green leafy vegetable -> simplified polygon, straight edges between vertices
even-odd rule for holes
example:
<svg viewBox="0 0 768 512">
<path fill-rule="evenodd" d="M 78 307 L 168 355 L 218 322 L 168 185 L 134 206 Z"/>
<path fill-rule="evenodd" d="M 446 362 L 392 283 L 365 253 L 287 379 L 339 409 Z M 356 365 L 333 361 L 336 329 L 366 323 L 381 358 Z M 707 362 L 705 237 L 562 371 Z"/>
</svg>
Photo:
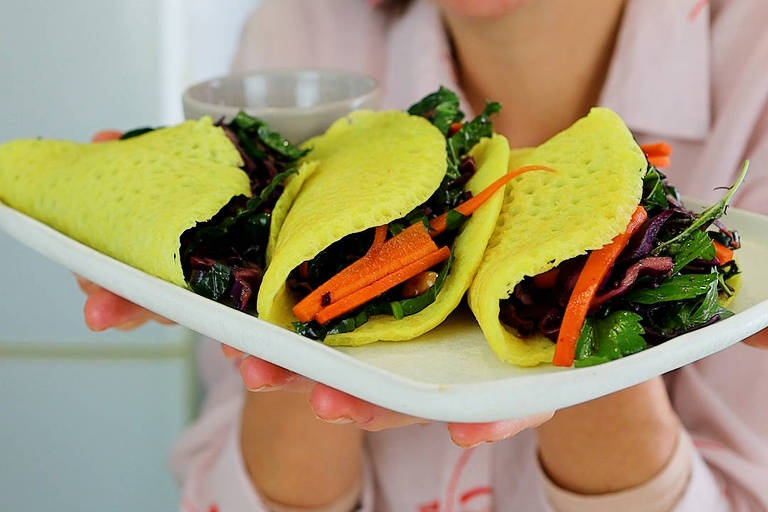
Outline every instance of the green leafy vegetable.
<svg viewBox="0 0 768 512">
<path fill-rule="evenodd" d="M 463 214 L 454 209 L 447 211 L 446 222 L 446 230 L 448 231 L 455 230 L 461 227 L 465 221 L 470 217 Z"/>
<path fill-rule="evenodd" d="M 661 302 L 665 302 L 682 300 L 694 298 L 707 293 L 712 282 L 717 282 L 717 274 L 685 274 L 672 277 L 664 281 L 661 285 L 656 288 L 641 288 L 633 290 L 625 296 L 626 301 L 642 304 L 655 304 Z"/>
<path fill-rule="evenodd" d="M 459 99 L 455 93 L 441 86 L 437 91 L 428 95 L 417 103 L 413 105 L 408 109 L 408 113 L 412 115 L 422 116 L 430 120 L 434 126 L 438 128 L 444 136 L 447 136 L 452 123 L 463 120 L 463 114 L 459 108 Z"/>
<path fill-rule="evenodd" d="M 575 357 L 578 360 L 585 359 L 591 356 L 595 350 L 594 331 L 594 327 L 592 317 L 586 318 L 579 338 L 577 341 L 577 345 Z"/>
<path fill-rule="evenodd" d="M 657 255 L 669 246 L 683 240 L 689 236 L 695 231 L 704 229 L 717 219 L 724 215 L 731 199 L 743 182 L 746 176 L 749 166 L 749 160 L 746 160 L 735 184 L 731 186 L 725 196 L 718 202 L 713 205 L 697 216 L 695 220 L 680 234 L 656 247 L 653 252 Z"/>
<path fill-rule="evenodd" d="M 487 102 L 482 112 L 472 120 L 464 123 L 459 131 L 447 139 L 448 163 L 447 175 L 450 179 L 454 179 L 460 176 L 458 169 L 459 164 L 462 156 L 466 155 L 482 138 L 492 136 L 493 132 L 493 125 L 490 119 L 491 115 L 497 113 L 501 110 L 501 105 L 496 102 Z"/>
<path fill-rule="evenodd" d="M 665 176 L 653 166 L 649 164 L 647 172 L 643 179 L 643 199 L 642 204 L 647 211 L 655 209 L 665 209 L 669 207 L 669 203 L 667 199 L 668 190 L 664 181 Z"/>
<path fill-rule="evenodd" d="M 306 155 L 309 149 L 301 149 L 293 145 L 284 137 L 277 132 L 270 129 L 266 124 L 263 124 L 257 128 L 257 133 L 262 142 L 270 148 L 289 159 L 296 160 Z"/>
<path fill-rule="evenodd" d="M 677 243 L 673 244 L 668 247 L 669 254 L 673 256 L 674 262 L 672 273 L 674 275 L 695 259 L 712 260 L 715 256 L 715 249 L 711 239 L 706 232 L 699 230 L 691 232 L 689 236 Z"/>
<path fill-rule="evenodd" d="M 710 284 L 704 298 L 690 314 L 682 318 L 684 324 L 688 326 L 694 326 L 703 324 L 715 315 L 720 308 L 719 303 L 718 281 L 714 280 Z M 714 274 L 718 274 L 715 270 Z"/>
<path fill-rule="evenodd" d="M 589 366 L 602 363 L 636 353 L 645 349 L 647 345 L 643 337 L 644 330 L 641 325 L 642 317 L 635 313 L 622 310 L 611 312 L 606 318 L 590 318 L 583 329 L 577 345 L 577 360 L 574 364 L 578 367 Z"/>
<path fill-rule="evenodd" d="M 190 284 L 193 290 L 197 293 L 217 301 L 228 291 L 231 286 L 233 277 L 231 268 L 221 263 L 217 262 L 208 271 L 200 272 L 199 279 L 193 280 Z"/>
</svg>

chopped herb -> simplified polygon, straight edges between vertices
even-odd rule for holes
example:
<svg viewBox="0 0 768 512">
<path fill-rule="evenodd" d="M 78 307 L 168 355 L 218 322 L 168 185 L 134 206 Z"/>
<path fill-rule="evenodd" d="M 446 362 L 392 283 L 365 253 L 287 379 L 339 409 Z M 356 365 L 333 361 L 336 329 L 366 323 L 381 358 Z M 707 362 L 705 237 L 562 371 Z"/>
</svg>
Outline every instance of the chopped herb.
<svg viewBox="0 0 768 512">
<path fill-rule="evenodd" d="M 303 150 L 292 144 L 284 137 L 278 133 L 270 129 L 266 124 L 263 124 L 257 128 L 257 133 L 262 142 L 268 147 L 287 158 L 291 160 L 296 160 L 304 156 L 308 153 L 309 149 L 303 149 Z"/>
<path fill-rule="evenodd" d="M 641 324 L 642 317 L 635 313 L 622 310 L 611 312 L 606 318 L 593 318 L 586 322 L 577 345 L 577 360 L 574 364 L 578 367 L 589 366 L 626 356 L 644 350 L 647 346 L 643 336 L 644 330 Z"/>
<path fill-rule="evenodd" d="M 675 262 L 672 273 L 674 275 L 695 259 L 712 260 L 715 256 L 715 249 L 711 239 L 703 230 L 692 231 L 689 236 L 674 244 L 671 244 L 668 248 L 669 254 L 673 256 Z"/>
<path fill-rule="evenodd" d="M 678 301 L 697 297 L 706 293 L 713 282 L 717 282 L 717 274 L 685 274 L 672 277 L 666 280 L 659 286 L 655 288 L 646 288 L 636 289 L 628 293 L 625 297 L 626 301 L 642 304 L 654 304 L 662 302 Z"/>
<path fill-rule="evenodd" d="M 665 209 L 669 207 L 669 203 L 667 199 L 668 191 L 667 187 L 664 181 L 665 176 L 653 166 L 649 164 L 648 169 L 643 180 L 643 199 L 642 204 L 646 210 L 650 212 L 654 209 Z"/>
<path fill-rule="evenodd" d="M 464 116 L 459 107 L 459 99 L 455 93 L 441 86 L 437 91 L 428 95 L 408 109 L 409 114 L 427 118 L 433 125 L 439 129 L 444 136 L 448 135 L 451 124 L 462 120 Z"/>
<path fill-rule="evenodd" d="M 697 216 L 693 222 L 681 233 L 675 237 L 661 244 L 654 249 L 654 254 L 658 254 L 663 250 L 669 246 L 684 239 L 694 231 L 704 229 L 709 226 L 712 222 L 724 215 L 731 199 L 743 182 L 746 176 L 749 166 L 749 160 L 745 160 L 742 170 L 734 185 L 730 187 L 726 195 L 718 202 Z"/>
</svg>

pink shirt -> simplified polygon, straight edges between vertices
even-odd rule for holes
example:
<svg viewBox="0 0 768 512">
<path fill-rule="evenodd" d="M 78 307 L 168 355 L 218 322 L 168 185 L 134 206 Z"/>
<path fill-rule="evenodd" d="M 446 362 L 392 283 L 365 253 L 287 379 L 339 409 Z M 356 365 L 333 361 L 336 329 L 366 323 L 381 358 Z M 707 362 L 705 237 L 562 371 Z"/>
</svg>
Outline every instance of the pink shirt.
<svg viewBox="0 0 768 512">
<path fill-rule="evenodd" d="M 535 432 L 525 432 L 509 440 L 465 450 L 453 446 L 443 425 L 416 426 L 366 435 L 366 456 L 359 510 L 383 512 L 578 511 L 584 510 L 768 511 L 768 352 L 739 345 L 665 376 L 669 394 L 685 428 L 676 452 L 662 473 L 641 487 L 614 495 L 587 497 L 570 494 L 550 483 L 538 465 Z M 714 188 L 732 183 L 744 157 L 752 160 L 751 176 L 736 198 L 737 206 L 768 214 L 768 2 L 761 0 L 722 0 L 708 4 L 699 0 L 630 0 L 627 5 L 615 52 L 599 103 L 617 110 L 642 142 L 663 139 L 673 143 L 675 151 L 670 177 L 683 193 L 711 201 L 721 196 Z M 390 20 L 361 0 L 281 0 L 266 2 L 247 23 L 234 65 L 236 71 L 285 66 L 342 68 L 368 73 L 382 82 L 384 108 L 403 108 L 441 84 L 458 89 L 447 42 L 436 8 L 424 0 L 416 1 L 403 16 Z M 176 445 L 171 464 L 182 486 L 181 511 L 193 512 L 269 511 L 247 477 L 238 445 L 243 389 L 239 374 L 210 342 L 201 349 L 202 374 L 209 393 L 200 418 Z"/>
</svg>

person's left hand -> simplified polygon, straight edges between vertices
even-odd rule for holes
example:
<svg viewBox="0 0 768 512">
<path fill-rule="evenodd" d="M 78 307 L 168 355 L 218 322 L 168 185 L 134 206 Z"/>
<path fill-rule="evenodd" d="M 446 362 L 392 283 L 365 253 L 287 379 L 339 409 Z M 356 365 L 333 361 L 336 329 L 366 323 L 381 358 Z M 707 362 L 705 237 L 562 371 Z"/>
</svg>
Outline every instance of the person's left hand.
<svg viewBox="0 0 768 512">
<path fill-rule="evenodd" d="M 768 329 L 765 329 L 757 333 L 744 340 L 744 344 L 745 343 L 755 348 L 768 349 Z"/>
<path fill-rule="evenodd" d="M 240 373 L 246 388 L 252 391 L 295 391 L 308 393 L 311 406 L 318 418 L 329 423 L 353 423 L 361 429 L 368 431 L 377 431 L 417 424 L 430 424 L 430 420 L 411 416 L 377 406 L 325 385 L 311 380 L 256 357 L 247 355 L 223 343 L 222 350 L 228 358 L 239 360 Z M 526 429 L 536 427 L 550 419 L 554 413 L 550 412 L 525 418 L 486 423 L 447 423 L 451 438 L 456 445 L 466 448 L 485 442 L 495 442 L 511 437 Z"/>
</svg>

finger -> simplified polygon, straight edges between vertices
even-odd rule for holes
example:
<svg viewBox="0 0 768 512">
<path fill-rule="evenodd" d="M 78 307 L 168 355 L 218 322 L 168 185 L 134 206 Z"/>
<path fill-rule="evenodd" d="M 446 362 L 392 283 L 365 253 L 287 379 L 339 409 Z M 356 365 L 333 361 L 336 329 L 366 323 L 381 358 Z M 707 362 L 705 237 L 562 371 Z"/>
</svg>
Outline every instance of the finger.
<svg viewBox="0 0 768 512">
<path fill-rule="evenodd" d="M 108 141 L 117 140 L 121 138 L 122 132 L 114 130 L 103 130 L 96 133 L 92 138 L 92 142 L 104 142 Z"/>
<path fill-rule="evenodd" d="M 99 288 L 89 295 L 84 308 L 85 321 L 87 326 L 93 330 L 100 331 L 113 327 L 125 329 L 134 328 L 153 318 L 153 314 L 126 300 L 106 290 Z"/>
<path fill-rule="evenodd" d="M 102 330 L 109 327 L 114 327 L 123 330 L 131 330 L 143 324 L 148 320 L 154 320 L 164 325 L 174 325 L 174 322 L 168 319 L 133 304 L 128 301 L 129 303 L 142 310 L 144 313 L 131 320 L 122 323 L 94 329 L 95 330 Z M 96 284 L 76 274 L 75 275 L 76 281 L 83 292 L 90 296 L 96 294 L 112 294 Z M 101 297 L 93 305 L 88 306 L 86 301 L 86 317 L 88 317 L 91 308 L 100 307 Z M 88 318 L 86 318 L 86 323 L 90 326 Z M 98 327 L 98 321 L 94 326 Z"/>
<path fill-rule="evenodd" d="M 252 356 L 247 356 L 242 362 L 240 366 L 240 373 L 246 388 L 251 391 L 273 391 L 280 390 L 284 391 L 307 392 L 311 389 L 313 382 L 303 377 L 281 367 Z"/>
<path fill-rule="evenodd" d="M 225 357 L 229 359 L 235 359 L 243 356 L 244 353 L 237 349 L 228 345 L 221 343 L 221 349 Z"/>
<path fill-rule="evenodd" d="M 749 345 L 756 348 L 768 349 L 768 328 L 750 337 L 745 340 L 744 342 Z"/>
<path fill-rule="evenodd" d="M 448 429 L 454 443 L 459 446 L 466 448 L 471 447 L 483 442 L 494 442 L 509 438 L 529 428 L 535 427 L 549 420 L 553 416 L 554 412 L 549 412 L 525 418 L 486 423 L 448 423 Z"/>
<path fill-rule="evenodd" d="M 316 384 L 310 396 L 310 403 L 319 418 L 329 423 L 355 423 L 360 428 L 370 431 L 376 431 L 416 424 L 426 423 L 430 421 L 382 408 L 342 392 L 321 384 Z"/>
<path fill-rule="evenodd" d="M 85 294 L 89 295 L 102 288 L 97 285 L 79 275 L 74 274 L 79 287 Z"/>
</svg>

